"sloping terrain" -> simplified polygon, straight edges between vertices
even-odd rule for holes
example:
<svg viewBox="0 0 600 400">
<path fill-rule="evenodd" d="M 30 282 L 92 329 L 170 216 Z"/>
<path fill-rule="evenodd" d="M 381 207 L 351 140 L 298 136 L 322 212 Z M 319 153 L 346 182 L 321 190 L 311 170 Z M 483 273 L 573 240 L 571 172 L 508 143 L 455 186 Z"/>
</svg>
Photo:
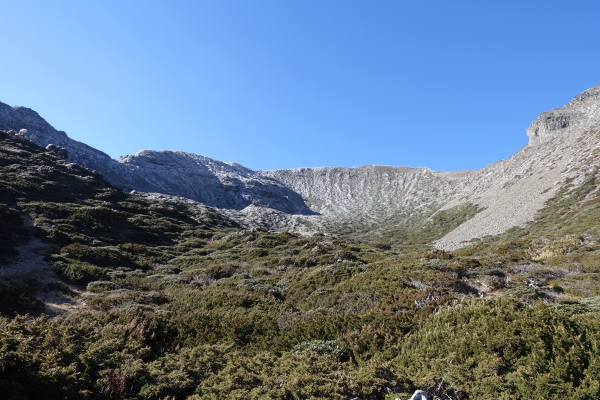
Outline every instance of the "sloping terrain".
<svg viewBox="0 0 600 400">
<path fill-rule="evenodd" d="M 237 210 L 253 205 L 291 214 L 309 215 L 314 214 L 304 203 L 300 196 L 278 182 L 237 164 L 227 163 L 190 153 L 165 151 L 142 151 L 133 156 L 125 156 L 116 161 L 106 154 L 83 143 L 71 139 L 62 131 L 58 131 L 34 111 L 25 107 L 12 107 L 0 102 L 0 129 L 16 133 L 44 147 L 49 145 L 60 146 L 67 150 L 67 159 L 102 174 L 113 186 L 125 189 L 159 193 L 192 199 L 213 207 Z"/>
<path fill-rule="evenodd" d="M 497 234 L 532 220 L 538 210 L 564 186 L 582 184 L 584 175 L 597 165 L 598 129 L 600 125 L 600 85 L 582 93 L 564 107 L 544 113 L 526 130 L 531 143 L 511 157 L 476 171 L 438 172 L 425 168 L 394 167 L 384 166 L 303 168 L 273 171 L 255 171 L 233 163 L 225 163 L 199 155 L 178 151 L 144 151 L 114 160 L 107 155 L 82 143 L 72 140 L 63 132 L 57 131 L 31 109 L 0 104 L 0 129 L 27 130 L 24 136 L 43 146 L 49 143 L 67 148 L 69 160 L 102 173 L 111 184 L 124 189 L 186 198 L 217 208 L 244 226 L 308 233 L 320 231 L 359 235 L 373 235 L 381 241 L 397 243 L 407 230 L 426 225 L 437 212 L 473 207 L 481 211 L 462 220 L 442 238 L 435 236 L 429 237 L 439 249 L 456 249 L 474 239 Z"/>
<path fill-rule="evenodd" d="M 38 146 L 30 137 L 0 132 L 0 390 L 6 399 L 329 399 L 404 399 L 419 388 L 433 399 L 574 398 L 589 400 L 600 398 L 600 224 L 600 179 L 597 162 L 600 133 L 596 121 L 596 87 L 564 107 L 542 115 L 531 127 L 532 143 L 512 157 L 477 171 L 442 173 L 422 168 L 371 166 L 356 168 L 321 168 L 260 172 L 182 152 L 145 152 L 120 162 L 113 170 L 144 170 L 144 182 L 166 193 L 122 191 L 96 172 L 71 161 L 72 154 Z M 229 201 L 228 208 L 217 209 L 173 194 L 177 189 L 211 202 Z M 269 227 L 306 231 L 318 229 L 330 233 L 307 235 L 270 231 Z M 234 193 L 229 197 L 202 193 L 202 188 Z M 176 170 L 169 183 L 159 178 L 169 170 Z M 316 214 L 306 216 L 303 203 Z"/>
<path fill-rule="evenodd" d="M 215 210 L 190 200 L 160 194 L 129 194 L 111 186 L 103 177 L 23 138 L 0 132 L 0 195 L 2 262 L 0 269 L 0 386 L 5 399 L 307 399 L 407 399 L 417 388 L 426 391 L 432 399 L 561 398 L 597 399 L 600 395 L 600 299 L 599 178 L 595 170 L 561 188 L 535 218 L 523 226 L 451 252 L 427 248 L 428 238 L 441 236 L 482 211 L 467 204 L 440 211 L 394 233 L 416 245 L 399 251 L 383 243 L 320 235 L 308 236 L 241 227 Z"/>
<path fill-rule="evenodd" d="M 582 93 L 564 107 L 542 114 L 527 130 L 530 140 L 529 145 L 508 159 L 491 165 L 473 174 L 463 181 L 457 197 L 444 207 L 450 207 L 464 199 L 486 209 L 437 242 L 436 246 L 447 249 L 459 247 L 463 241 L 501 233 L 514 226 L 518 226 L 532 220 L 538 210 L 561 189 L 581 185 L 587 175 L 597 169 L 600 151 L 600 85 Z"/>
<path fill-rule="evenodd" d="M 118 161 L 130 171 L 135 171 L 135 175 L 149 183 L 145 186 L 131 185 L 138 190 L 151 191 L 188 198 L 210 206 L 226 209 L 241 210 L 251 205 L 267 208 L 291 214 L 315 214 L 304 203 L 299 195 L 274 179 L 266 177 L 257 172 L 234 163 L 226 163 L 192 153 L 165 151 L 160 152 L 143 150 L 134 156 L 121 157 Z"/>
<path fill-rule="evenodd" d="M 527 130 L 530 140 L 530 144 L 508 159 L 500 161 L 477 171 L 462 171 L 450 173 L 435 172 L 425 168 L 374 166 L 351 168 L 309 168 L 264 172 L 276 178 L 303 196 L 311 208 L 323 216 L 323 224 L 333 231 L 349 232 L 367 230 L 395 240 L 392 232 L 419 219 L 428 219 L 437 212 L 449 210 L 469 203 L 483 210 L 435 242 L 436 247 L 449 250 L 463 246 L 472 239 L 501 233 L 514 226 L 519 226 L 533 219 L 537 211 L 565 185 L 580 185 L 585 175 L 598 166 L 598 149 L 600 145 L 600 85 L 582 93 L 564 107 L 542 114 Z"/>
<path fill-rule="evenodd" d="M 113 187 L 99 174 L 66 160 L 52 151 L 46 151 L 27 139 L 0 131 L 0 282 L 9 282 L 16 277 L 21 281 L 25 274 L 31 284 L 37 287 L 36 279 L 42 279 L 43 285 L 52 287 L 57 281 L 52 272 L 58 269 L 60 275 L 80 283 L 100 274 L 110 272 L 110 263 L 102 266 L 73 262 L 52 264 L 48 256 L 62 247 L 71 244 L 82 246 L 100 246 L 107 249 L 108 254 L 116 254 L 114 246 L 123 243 L 155 246 L 176 243 L 179 236 L 202 235 L 202 227 L 237 227 L 234 222 L 202 204 L 189 201 L 159 201 L 128 195 Z M 11 298 L 39 293 L 39 287 L 29 288 L 23 292 L 13 291 L 0 308 L 0 312 L 13 309 Z M 120 255 L 115 260 L 121 265 L 138 265 Z M 48 303 L 48 308 L 56 308 L 60 304 Z M 27 307 L 14 309 L 21 312 L 31 310 Z M 30 305 L 40 306 L 39 302 L 29 302 Z"/>
<path fill-rule="evenodd" d="M 90 169 L 99 171 L 110 181 L 117 185 L 124 185 L 130 180 L 124 177 L 127 173 L 121 165 L 104 153 L 85 144 L 69 138 L 65 132 L 56 130 L 36 112 L 26 107 L 16 106 L 12 107 L 0 102 L 0 129 L 9 132 L 20 133 L 23 129 L 27 132 L 22 132 L 23 137 L 33 141 L 43 147 L 52 144 L 67 149 L 69 161 L 77 163 Z"/>
</svg>

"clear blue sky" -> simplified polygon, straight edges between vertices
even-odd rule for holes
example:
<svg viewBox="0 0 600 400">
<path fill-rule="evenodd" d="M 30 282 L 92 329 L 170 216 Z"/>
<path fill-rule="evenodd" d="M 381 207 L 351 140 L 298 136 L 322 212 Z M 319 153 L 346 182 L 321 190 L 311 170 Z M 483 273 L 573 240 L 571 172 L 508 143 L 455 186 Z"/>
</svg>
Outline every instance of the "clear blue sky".
<svg viewBox="0 0 600 400">
<path fill-rule="evenodd" d="M 0 43 L 0 102 L 33 108 L 58 129 L 115 157 L 144 149 L 189 151 L 226 161 L 234 161 L 254 169 L 268 169 L 333 165 L 354 166 L 369 164 L 427 166 L 437 170 L 474 169 L 508 157 L 527 143 L 525 129 L 540 112 L 563 105 L 583 90 L 600 83 L 600 1 L 355 1 L 351 0 L 201 1 L 0 1 L 2 39 Z"/>
</svg>

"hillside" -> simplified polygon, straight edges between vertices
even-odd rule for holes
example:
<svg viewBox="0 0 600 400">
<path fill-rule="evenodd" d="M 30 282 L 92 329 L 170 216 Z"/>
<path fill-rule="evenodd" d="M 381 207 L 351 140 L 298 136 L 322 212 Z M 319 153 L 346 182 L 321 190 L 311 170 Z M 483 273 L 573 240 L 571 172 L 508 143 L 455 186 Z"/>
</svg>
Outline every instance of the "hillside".
<svg viewBox="0 0 600 400">
<path fill-rule="evenodd" d="M 65 132 L 58 131 L 34 111 L 25 107 L 12 107 L 0 102 L 0 129 L 19 133 L 24 128 L 23 136 L 44 147 L 50 144 L 66 148 L 68 160 L 100 173 L 114 186 L 122 189 L 161 193 L 173 196 L 189 198 L 209 206 L 235 210 L 239 210 L 251 205 L 261 206 L 291 214 L 313 214 L 304 204 L 300 196 L 276 181 L 249 169 L 233 163 L 226 163 L 191 153 L 164 151 L 140 151 L 134 156 L 127 156 L 114 160 L 104 153 L 85 144 L 69 138 Z"/>
<path fill-rule="evenodd" d="M 531 144 L 510 158 L 478 171 L 442 173 L 420 168 L 372 166 L 355 168 L 321 168 L 260 172 L 186 153 L 144 152 L 110 171 L 134 164 L 147 171 L 155 161 L 175 163 L 198 173 L 193 163 L 208 164 L 207 181 L 245 175 L 243 196 L 297 193 L 283 207 L 300 204 L 289 213 L 251 199 L 249 205 L 217 208 L 167 193 L 124 191 L 100 173 L 73 162 L 73 147 L 67 153 L 39 146 L 31 137 L 0 131 L 0 390 L 6 399 L 406 399 L 418 388 L 434 399 L 561 398 L 600 399 L 600 258 L 598 140 L 595 88 L 564 107 L 543 115 L 530 127 Z M 291 224 L 298 230 L 320 229 L 325 233 L 304 234 L 282 231 Z"/>
<path fill-rule="evenodd" d="M 511 157 L 476 171 L 438 172 L 425 168 L 370 166 L 351 168 L 331 167 L 270 171 L 255 171 L 234 163 L 226 163 L 206 157 L 180 151 L 143 151 L 114 160 L 102 152 L 67 137 L 64 132 L 57 131 L 33 110 L 0 104 L 0 129 L 17 131 L 27 129 L 25 136 L 44 147 L 51 144 L 67 148 L 69 160 L 101 173 L 113 185 L 122 189 L 187 198 L 218 209 L 244 226 L 307 233 L 324 232 L 352 234 L 362 237 L 366 232 L 392 244 L 398 241 L 396 233 L 426 223 L 435 213 L 465 207 L 474 207 L 482 211 L 469 220 L 463 220 L 442 238 L 434 237 L 436 247 L 448 250 L 463 246 L 472 239 L 498 234 L 532 220 L 537 211 L 566 184 L 582 184 L 583 177 L 595 165 L 596 149 L 600 143 L 596 133 L 600 125 L 600 85 L 581 93 L 565 106 L 542 114 L 527 130 L 531 143 Z"/>
</svg>

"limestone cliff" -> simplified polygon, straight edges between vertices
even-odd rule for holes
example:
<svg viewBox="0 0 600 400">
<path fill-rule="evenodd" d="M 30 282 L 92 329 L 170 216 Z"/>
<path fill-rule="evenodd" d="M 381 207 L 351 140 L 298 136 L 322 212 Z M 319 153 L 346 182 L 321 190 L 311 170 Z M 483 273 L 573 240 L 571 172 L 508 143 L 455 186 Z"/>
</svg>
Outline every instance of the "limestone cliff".
<svg viewBox="0 0 600 400">
<path fill-rule="evenodd" d="M 529 145 L 535 145 L 548 141 L 557 136 L 570 134 L 579 131 L 584 131 L 600 123 L 600 84 L 579 94 L 573 100 L 563 107 L 544 112 L 534 121 L 526 131 L 529 138 Z"/>
</svg>

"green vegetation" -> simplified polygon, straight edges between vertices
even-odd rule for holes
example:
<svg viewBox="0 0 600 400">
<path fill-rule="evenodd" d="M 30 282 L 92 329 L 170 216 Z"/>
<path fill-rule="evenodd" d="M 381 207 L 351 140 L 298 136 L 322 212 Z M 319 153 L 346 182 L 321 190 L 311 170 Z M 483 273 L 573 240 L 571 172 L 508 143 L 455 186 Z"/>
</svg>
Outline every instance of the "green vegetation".
<svg viewBox="0 0 600 400">
<path fill-rule="evenodd" d="M 33 313 L 38 313 L 44 310 L 44 304 L 34 296 L 37 290 L 34 285 L 35 282 L 28 281 L 24 282 L 13 282 L 9 281 L 0 283 L 0 314 L 7 316 L 12 316 L 16 313 L 20 314 Z"/>
<path fill-rule="evenodd" d="M 372 246 L 382 249 L 392 248 L 404 252 L 416 252 L 428 250 L 431 242 L 441 238 L 484 209 L 469 203 L 464 203 L 448 209 L 442 210 L 427 214 L 419 214 L 412 216 L 400 215 L 374 225 L 372 222 L 356 223 L 341 230 L 339 234 L 350 237 L 362 242 L 369 242 Z"/>
<path fill-rule="evenodd" d="M 591 175 L 583 186 L 559 193 L 532 223 L 451 253 L 432 249 L 426 245 L 480 211 L 469 204 L 441 212 L 385 237 L 356 239 L 333 235 L 302 235 L 243 229 L 211 209 L 173 200 L 163 202 L 126 194 L 110 186 L 101 176 L 50 154 L 32 143 L 0 132 L 0 243 L 3 257 L 0 272 L 17 259 L 19 246 L 36 237 L 49 246 L 44 256 L 53 266 L 54 280 L 33 272 L 0 280 L 0 391 L 5 399 L 382 399 L 408 398 L 416 388 L 425 390 L 439 399 L 600 398 L 600 290 L 599 277 L 600 233 L 597 229 L 600 207 L 595 195 L 599 182 Z M 81 309 L 50 318 L 41 299 L 56 293 L 82 305 Z"/>
<path fill-rule="evenodd" d="M 465 203 L 448 209 L 439 211 L 427 218 L 402 225 L 398 228 L 386 231 L 384 236 L 391 243 L 404 246 L 426 245 L 450 232 L 466 221 L 470 219 L 483 209 L 475 205 L 469 203 Z"/>
</svg>

